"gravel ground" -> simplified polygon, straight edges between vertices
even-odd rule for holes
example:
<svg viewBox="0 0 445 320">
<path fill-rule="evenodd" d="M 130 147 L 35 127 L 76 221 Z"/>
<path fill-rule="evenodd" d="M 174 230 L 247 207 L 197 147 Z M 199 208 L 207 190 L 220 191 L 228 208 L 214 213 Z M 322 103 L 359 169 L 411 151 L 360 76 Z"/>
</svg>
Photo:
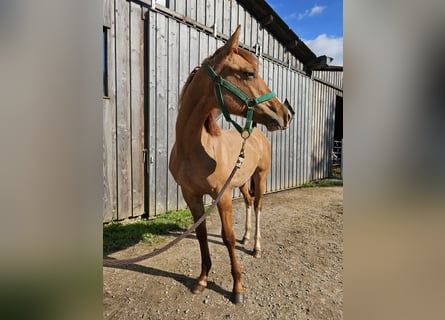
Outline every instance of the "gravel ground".
<svg viewBox="0 0 445 320">
<path fill-rule="evenodd" d="M 265 196 L 262 217 L 262 257 L 257 259 L 252 256 L 253 242 L 244 248 L 241 242 L 244 230 L 245 208 L 242 200 L 234 200 L 234 227 L 237 240 L 237 256 L 241 267 L 245 298 L 244 305 L 234 305 L 230 300 L 233 285 L 228 254 L 220 236 L 221 224 L 217 213 L 212 213 L 207 220 L 212 267 L 207 288 L 201 295 L 194 295 L 191 291 L 200 272 L 200 257 L 198 241 L 193 234 L 165 253 L 140 263 L 122 268 L 103 268 L 103 291 L 104 319 L 212 319 L 330 319 L 343 319 L 343 269 L 342 264 L 343 242 L 343 187 L 321 188 L 294 189 Z M 153 248 L 141 243 L 111 255 L 117 258 L 127 258 L 151 251 Z"/>
</svg>

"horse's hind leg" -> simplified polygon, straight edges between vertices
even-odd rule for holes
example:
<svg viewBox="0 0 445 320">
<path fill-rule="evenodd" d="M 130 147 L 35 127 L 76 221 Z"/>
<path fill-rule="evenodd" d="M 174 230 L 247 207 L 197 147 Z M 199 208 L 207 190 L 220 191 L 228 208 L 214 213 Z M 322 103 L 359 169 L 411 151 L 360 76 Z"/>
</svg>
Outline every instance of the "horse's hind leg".
<svg viewBox="0 0 445 320">
<path fill-rule="evenodd" d="M 243 238 L 243 245 L 247 245 L 248 244 L 251 237 L 251 225 L 252 207 L 253 203 L 252 198 L 251 196 L 246 183 L 246 184 L 245 184 L 239 188 L 243 196 L 245 202 L 246 208 L 246 209 L 245 232 Z"/>
<path fill-rule="evenodd" d="M 237 304 L 243 302 L 243 292 L 244 292 L 241 281 L 241 272 L 240 267 L 237 261 L 235 251 L 235 237 L 233 229 L 232 218 L 232 205 L 231 192 L 225 192 L 224 194 L 218 203 L 218 207 L 222 224 L 222 235 L 223 241 L 226 246 L 228 250 L 231 262 L 231 270 L 233 278 L 234 283 L 232 293 L 232 301 Z"/>
<path fill-rule="evenodd" d="M 206 288 L 207 284 L 208 275 L 211 267 L 211 261 L 208 244 L 207 238 L 206 219 L 196 228 L 196 235 L 198 239 L 200 247 L 201 257 L 201 273 L 197 281 L 196 286 L 192 290 L 193 293 L 198 294 L 202 293 L 205 288 Z M 183 188 L 183 195 L 192 213 L 195 223 L 204 213 L 203 197 L 198 195 L 194 195 L 187 193 Z"/>
<path fill-rule="evenodd" d="M 261 237 L 260 226 L 260 219 L 261 215 L 263 198 L 265 190 L 267 175 L 267 171 L 261 171 L 254 175 L 256 188 L 255 189 L 254 208 L 256 217 L 255 240 L 254 250 L 253 253 L 254 257 L 259 258 L 261 257 L 261 246 L 260 241 Z"/>
</svg>

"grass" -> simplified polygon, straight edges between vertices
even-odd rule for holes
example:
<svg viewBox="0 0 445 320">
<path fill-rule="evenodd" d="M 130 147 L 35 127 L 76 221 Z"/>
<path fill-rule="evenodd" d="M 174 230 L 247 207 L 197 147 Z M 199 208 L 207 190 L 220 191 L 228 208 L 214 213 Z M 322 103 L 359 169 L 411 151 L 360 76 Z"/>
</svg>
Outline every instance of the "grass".
<svg viewBox="0 0 445 320">
<path fill-rule="evenodd" d="M 187 208 L 183 210 L 168 212 L 150 220 L 142 219 L 131 223 L 113 222 L 103 226 L 103 252 L 106 254 L 129 247 L 137 243 L 142 242 L 152 245 L 158 243 L 163 240 L 173 231 L 183 230 L 193 224 L 193 220 L 190 212 Z"/>
<path fill-rule="evenodd" d="M 103 226 L 103 253 L 106 254 L 129 247 L 141 242 L 151 245 L 157 244 L 167 238 L 171 232 L 184 230 L 193 224 L 193 219 L 189 209 L 185 209 L 178 211 L 171 211 L 150 220 L 142 219 L 130 223 L 112 222 Z M 342 180 L 332 179 L 323 180 L 308 182 L 302 185 L 301 188 L 324 187 L 343 186 Z"/>
<path fill-rule="evenodd" d="M 313 181 L 305 183 L 299 187 L 303 188 L 320 187 L 328 187 L 343 186 L 343 182 L 342 180 L 332 179 L 324 179 L 326 180 Z"/>
</svg>

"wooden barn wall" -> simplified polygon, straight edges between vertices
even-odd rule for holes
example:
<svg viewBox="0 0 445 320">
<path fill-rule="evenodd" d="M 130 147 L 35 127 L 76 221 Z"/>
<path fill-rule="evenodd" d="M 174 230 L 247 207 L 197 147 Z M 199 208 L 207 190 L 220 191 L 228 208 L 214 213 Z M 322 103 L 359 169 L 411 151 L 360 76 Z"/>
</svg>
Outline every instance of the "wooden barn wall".
<svg viewBox="0 0 445 320">
<path fill-rule="evenodd" d="M 144 33 L 143 8 L 138 4 L 121 0 L 104 0 L 104 23 L 109 41 L 107 45 L 108 59 L 108 96 L 103 98 L 103 142 L 104 176 L 104 204 L 103 221 L 119 220 L 142 215 L 144 211 L 144 177 L 143 173 L 144 121 L 144 59 L 143 55 Z"/>
<path fill-rule="evenodd" d="M 313 71 L 312 75 L 315 79 L 319 79 L 326 83 L 338 88 L 343 88 L 343 71 Z"/>
<path fill-rule="evenodd" d="M 312 74 L 313 79 L 312 92 L 312 142 L 311 155 L 312 159 L 310 180 L 318 180 L 324 178 L 329 177 L 331 173 L 331 153 L 333 149 L 334 139 L 335 111 L 336 96 L 343 96 L 342 85 L 343 72 L 335 71 L 317 71 Z"/>
<path fill-rule="evenodd" d="M 148 216 L 152 217 L 170 210 L 175 210 L 186 206 L 179 189 L 168 170 L 169 154 L 174 142 L 174 131 L 178 107 L 178 95 L 191 70 L 224 43 L 226 39 L 240 23 L 243 31 L 240 39 L 242 46 L 253 51 L 257 43 L 261 44 L 263 54 L 259 56 L 261 76 L 281 100 L 288 99 L 296 113 L 289 130 L 269 133 L 260 124 L 259 129 L 265 132 L 272 144 L 272 164 L 266 187 L 268 193 L 295 187 L 314 179 L 320 178 L 326 173 L 324 156 L 328 153 L 325 136 L 332 136 L 333 125 L 329 117 L 333 116 L 333 106 L 326 107 L 326 103 L 336 102 L 332 87 L 328 93 L 322 85 L 301 72 L 302 64 L 292 56 L 289 67 L 288 54 L 280 43 L 265 30 L 261 29 L 256 20 L 235 1 L 226 0 L 188 1 L 163 1 L 167 8 L 158 3 L 153 11 L 150 1 L 104 0 L 104 26 L 109 28 L 108 54 L 109 94 L 103 101 L 104 127 L 104 222 L 141 216 L 144 212 L 144 199 Z M 209 28 L 201 28 L 168 15 L 169 9 L 208 27 L 217 26 L 217 38 L 213 35 Z M 230 128 L 221 116 L 220 125 L 224 128 Z M 239 190 L 234 190 L 233 197 L 240 196 Z M 145 140 L 148 153 L 143 153 Z M 144 187 L 144 170 L 147 175 Z M 144 115 L 147 121 L 144 129 Z M 236 119 L 242 123 L 245 119 Z"/>
</svg>

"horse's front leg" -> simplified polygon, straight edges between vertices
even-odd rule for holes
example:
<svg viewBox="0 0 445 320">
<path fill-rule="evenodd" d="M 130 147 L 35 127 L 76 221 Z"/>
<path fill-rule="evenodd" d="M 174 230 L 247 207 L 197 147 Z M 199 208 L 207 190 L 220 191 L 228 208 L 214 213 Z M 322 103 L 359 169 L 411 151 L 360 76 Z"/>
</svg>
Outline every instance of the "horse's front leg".
<svg viewBox="0 0 445 320">
<path fill-rule="evenodd" d="M 242 286 L 241 277 L 241 272 L 239 264 L 236 257 L 235 250 L 235 235 L 233 230 L 232 217 L 232 204 L 231 193 L 230 191 L 226 191 L 218 203 L 218 207 L 221 219 L 222 225 L 222 235 L 223 241 L 226 246 L 228 250 L 231 262 L 231 271 L 233 278 L 234 283 L 232 293 L 232 301 L 237 304 L 243 302 L 244 298 L 244 291 Z"/>
<path fill-rule="evenodd" d="M 197 281 L 196 286 L 192 290 L 193 293 L 198 294 L 202 293 L 206 287 L 209 273 L 211 266 L 211 261 L 208 244 L 207 238 L 206 219 L 196 228 L 196 235 L 198 239 L 200 247 L 201 257 L 201 273 Z M 203 197 L 198 195 L 193 195 L 189 194 L 183 190 L 183 195 L 192 213 L 193 218 L 195 222 L 201 217 L 204 213 Z"/>
<path fill-rule="evenodd" d="M 251 225 L 252 207 L 253 203 L 252 198 L 249 191 L 246 183 L 242 187 L 241 185 L 240 190 L 243 196 L 246 208 L 245 230 L 245 231 L 242 242 L 243 242 L 243 245 L 247 245 L 249 242 L 251 238 Z"/>
</svg>

